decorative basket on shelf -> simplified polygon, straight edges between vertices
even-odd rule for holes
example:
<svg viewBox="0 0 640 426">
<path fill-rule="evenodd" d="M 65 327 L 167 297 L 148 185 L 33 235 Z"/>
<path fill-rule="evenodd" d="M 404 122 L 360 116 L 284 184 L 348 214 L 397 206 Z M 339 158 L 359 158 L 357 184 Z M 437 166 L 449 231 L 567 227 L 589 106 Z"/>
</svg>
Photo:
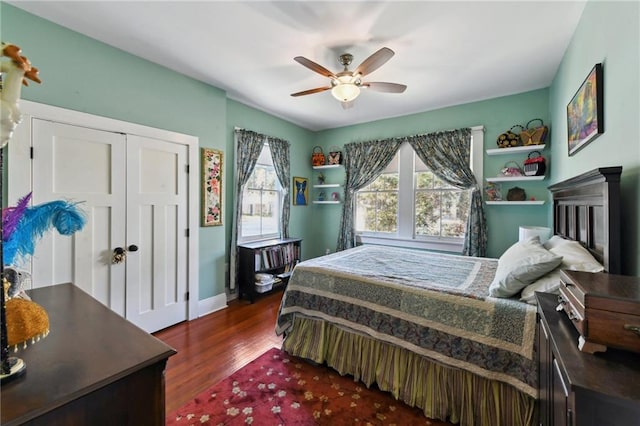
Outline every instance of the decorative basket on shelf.
<svg viewBox="0 0 640 426">
<path fill-rule="evenodd" d="M 337 165 L 342 164 L 343 159 L 342 158 L 342 152 L 339 147 L 329 147 L 330 151 L 328 157 L 327 156 L 328 164 L 331 165 Z"/>
<path fill-rule="evenodd" d="M 508 190 L 507 196 L 507 200 L 510 201 L 525 201 L 526 199 L 526 194 L 525 190 L 519 187 L 513 187 Z"/>
<path fill-rule="evenodd" d="M 316 145 L 313 149 L 312 158 L 312 166 L 321 166 L 326 164 L 326 158 L 321 147 Z"/>
<path fill-rule="evenodd" d="M 509 130 L 499 135 L 497 139 L 497 146 L 500 148 L 506 148 L 515 147 L 521 144 L 521 139 L 519 133 L 514 132 L 514 129 L 519 128 L 524 131 L 524 126 L 516 124 L 516 125 L 512 126 Z"/>
<path fill-rule="evenodd" d="M 524 171 L 522 169 L 519 164 L 514 161 L 510 161 L 506 163 L 505 164 L 504 166 L 501 170 L 501 176 L 506 177 L 515 177 L 522 176 L 524 175 Z"/>
<path fill-rule="evenodd" d="M 532 151 L 524 161 L 524 172 L 526 176 L 541 176 L 545 174 L 546 170 L 546 161 L 539 151 Z M 537 154 L 538 156 L 532 157 L 533 154 Z"/>
<path fill-rule="evenodd" d="M 533 145 L 537 145 L 544 144 L 548 131 L 548 127 L 544 125 L 543 119 L 536 118 L 538 119 L 533 119 L 528 122 L 525 127 L 520 133 L 520 138 L 524 146 Z M 535 127 L 529 127 L 532 123 L 537 121 L 540 121 L 540 125 Z"/>
</svg>

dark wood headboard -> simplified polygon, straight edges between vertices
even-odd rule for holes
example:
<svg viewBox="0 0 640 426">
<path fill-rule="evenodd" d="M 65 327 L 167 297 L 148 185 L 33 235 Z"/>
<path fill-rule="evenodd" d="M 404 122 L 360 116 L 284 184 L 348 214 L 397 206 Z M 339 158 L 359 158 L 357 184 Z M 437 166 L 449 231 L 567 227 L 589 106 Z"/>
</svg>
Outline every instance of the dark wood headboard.
<svg viewBox="0 0 640 426">
<path fill-rule="evenodd" d="M 606 271 L 615 274 L 621 274 L 621 238 L 620 218 L 621 214 L 620 191 L 620 179 L 622 167 L 611 167 L 599 168 L 561 182 L 548 186 L 553 198 L 554 234 L 569 239 L 578 241 L 591 252 L 594 257 L 604 265 Z"/>
</svg>

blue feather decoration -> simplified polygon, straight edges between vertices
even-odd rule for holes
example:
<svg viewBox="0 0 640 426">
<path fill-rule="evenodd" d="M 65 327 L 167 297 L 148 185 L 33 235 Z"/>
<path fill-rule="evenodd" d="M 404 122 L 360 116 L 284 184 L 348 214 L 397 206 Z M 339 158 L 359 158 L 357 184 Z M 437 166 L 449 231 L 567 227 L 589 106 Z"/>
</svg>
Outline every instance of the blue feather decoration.
<svg viewBox="0 0 640 426">
<path fill-rule="evenodd" d="M 84 212 L 78 208 L 76 203 L 58 200 L 45 203 L 25 209 L 24 214 L 13 232 L 5 239 L 3 235 L 3 264 L 9 265 L 28 256 L 33 255 L 37 241 L 48 231 L 54 228 L 61 234 L 68 236 L 82 229 L 86 222 Z"/>
</svg>

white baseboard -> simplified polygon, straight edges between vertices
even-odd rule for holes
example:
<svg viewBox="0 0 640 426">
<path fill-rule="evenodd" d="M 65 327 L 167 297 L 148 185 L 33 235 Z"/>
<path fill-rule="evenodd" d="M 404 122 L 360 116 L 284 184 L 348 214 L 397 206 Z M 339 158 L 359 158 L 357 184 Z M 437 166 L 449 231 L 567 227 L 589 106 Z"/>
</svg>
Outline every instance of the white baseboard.
<svg viewBox="0 0 640 426">
<path fill-rule="evenodd" d="M 198 301 L 198 317 L 201 317 L 223 309 L 227 307 L 227 296 L 225 293 L 221 293 L 210 298 Z"/>
</svg>

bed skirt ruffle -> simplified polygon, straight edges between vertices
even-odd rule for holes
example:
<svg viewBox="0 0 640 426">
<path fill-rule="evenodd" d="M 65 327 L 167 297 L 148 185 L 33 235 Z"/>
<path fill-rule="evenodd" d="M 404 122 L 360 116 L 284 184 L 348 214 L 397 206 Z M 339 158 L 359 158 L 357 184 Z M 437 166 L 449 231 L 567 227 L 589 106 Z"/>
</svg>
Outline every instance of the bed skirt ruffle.
<svg viewBox="0 0 640 426">
<path fill-rule="evenodd" d="M 449 367 L 402 348 L 375 339 L 321 320 L 296 316 L 292 329 L 286 333 L 283 349 L 290 354 L 319 363 L 325 363 L 342 375 L 349 374 L 369 387 L 374 383 L 382 390 L 390 392 L 395 398 L 422 409 L 426 417 L 447 421 L 464 426 L 492 426 L 533 425 L 536 411 L 535 399 L 507 384 L 484 378 L 463 370 Z"/>
</svg>

